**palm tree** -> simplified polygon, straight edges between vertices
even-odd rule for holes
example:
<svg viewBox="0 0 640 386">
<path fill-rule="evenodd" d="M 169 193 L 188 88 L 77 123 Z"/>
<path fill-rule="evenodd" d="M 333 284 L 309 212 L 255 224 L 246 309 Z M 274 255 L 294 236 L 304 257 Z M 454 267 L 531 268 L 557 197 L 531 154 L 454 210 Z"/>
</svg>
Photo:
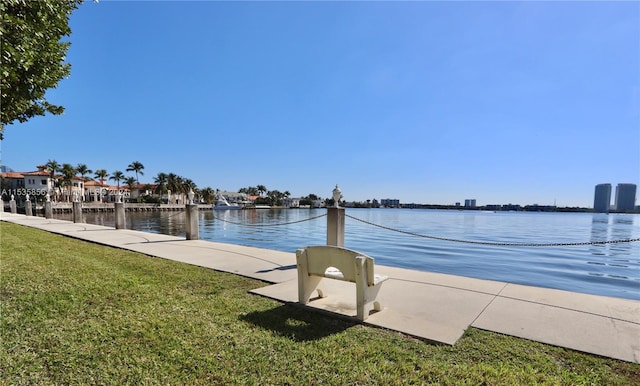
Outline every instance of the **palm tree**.
<svg viewBox="0 0 640 386">
<path fill-rule="evenodd" d="M 141 171 L 144 169 L 144 165 L 138 161 L 134 161 L 128 166 L 126 170 L 128 172 L 133 170 L 136 174 L 136 182 L 139 184 L 138 174 L 143 175 L 145 174 Z"/>
<path fill-rule="evenodd" d="M 204 187 L 200 192 L 202 196 L 202 199 L 208 204 L 213 204 L 214 201 L 216 197 L 216 194 L 214 190 L 210 187 Z"/>
<path fill-rule="evenodd" d="M 243 193 L 249 196 L 255 196 L 259 194 L 259 193 L 256 187 L 246 187 L 248 188 L 243 188 L 239 189 L 238 193 Z"/>
<path fill-rule="evenodd" d="M 50 173 L 50 177 L 53 179 L 55 177 L 55 173 L 59 171 L 60 169 L 60 165 L 54 160 L 48 160 L 48 161 L 45 165 L 45 170 L 46 170 Z"/>
<path fill-rule="evenodd" d="M 185 192 L 189 192 L 189 190 L 197 191 L 197 185 L 192 180 L 187 178 L 183 178 L 182 180 L 183 190 Z"/>
<path fill-rule="evenodd" d="M 173 173 L 168 173 L 167 176 L 167 189 L 170 190 L 175 193 L 178 193 L 181 189 L 182 188 L 180 178 L 179 176 Z"/>
<path fill-rule="evenodd" d="M 51 182 L 52 180 L 52 188 L 58 187 L 58 183 L 56 178 L 55 175 L 56 172 L 60 171 L 60 165 L 54 160 L 48 160 L 48 161 L 45 165 L 45 170 L 49 171 Z M 57 199 L 58 193 L 57 189 L 51 189 L 54 191 L 55 199 L 56 201 Z"/>
<path fill-rule="evenodd" d="M 185 186 L 184 181 L 186 180 L 182 177 L 173 173 L 169 173 L 167 176 L 167 189 L 171 191 L 173 195 L 174 194 L 178 194 L 180 196 L 179 200 L 184 200 Z"/>
<path fill-rule="evenodd" d="M 278 190 L 273 190 L 268 192 L 267 191 L 267 196 L 268 200 L 270 203 L 270 205 L 274 205 L 278 206 L 283 205 L 283 199 L 287 198 L 291 195 L 289 191 L 281 192 Z"/>
<path fill-rule="evenodd" d="M 263 185 L 257 185 L 257 187 L 256 188 L 260 196 L 262 196 L 262 194 L 267 192 L 268 191 L 266 187 Z"/>
<path fill-rule="evenodd" d="M 84 176 L 87 174 L 93 173 L 91 169 L 90 169 L 84 164 L 79 163 L 76 167 L 76 173 L 81 175 L 82 180 L 84 185 L 84 183 L 90 179 Z M 86 191 L 83 186 L 83 191 L 87 194 L 83 193 L 84 199 L 88 199 L 90 196 L 90 194 L 87 189 Z"/>
<path fill-rule="evenodd" d="M 97 178 L 99 179 L 101 184 L 104 185 L 104 182 L 106 178 L 108 175 L 108 173 L 106 169 L 99 169 L 95 171 L 95 178 Z"/>
<path fill-rule="evenodd" d="M 78 174 L 80 174 L 83 180 L 85 181 L 88 179 L 84 176 L 93 172 L 91 169 L 88 169 L 87 165 L 79 163 L 76 167 L 76 170 Z"/>
<path fill-rule="evenodd" d="M 126 177 L 124 180 L 125 185 L 131 190 L 134 189 L 137 182 L 136 178 L 132 177 Z"/>
<path fill-rule="evenodd" d="M 154 179 L 154 183 L 156 184 L 155 193 L 161 195 L 167 192 L 167 184 L 168 176 L 166 173 L 160 172 Z"/>
<path fill-rule="evenodd" d="M 99 192 L 97 188 L 96 191 L 96 195 L 98 195 L 98 191 L 100 196 L 95 198 L 100 201 L 102 201 L 102 190 L 104 187 L 104 182 L 108 175 L 108 173 L 106 169 L 99 169 L 95 171 L 94 177 L 99 180 L 101 185 L 99 190 Z"/>
<path fill-rule="evenodd" d="M 112 180 L 116 181 L 118 190 L 119 190 L 120 186 L 120 181 L 124 180 L 125 178 L 124 173 L 116 170 L 112 174 L 109 178 L 111 180 Z"/>
<path fill-rule="evenodd" d="M 62 186 L 67 187 L 67 200 L 68 202 L 71 195 L 71 188 L 73 179 L 77 173 L 77 170 L 71 164 L 65 163 L 61 167 L 60 171 L 62 175 Z"/>
<path fill-rule="evenodd" d="M 132 177 L 126 177 L 124 180 L 125 183 L 129 190 L 130 194 L 130 203 L 131 201 L 131 197 L 133 196 L 133 192 L 137 183 L 137 182 L 136 178 Z"/>
<path fill-rule="evenodd" d="M 199 191 L 196 184 L 191 179 L 185 178 L 181 178 L 182 188 L 183 194 L 188 194 L 191 189 L 194 193 L 194 197 L 198 197 L 200 192 Z"/>
</svg>

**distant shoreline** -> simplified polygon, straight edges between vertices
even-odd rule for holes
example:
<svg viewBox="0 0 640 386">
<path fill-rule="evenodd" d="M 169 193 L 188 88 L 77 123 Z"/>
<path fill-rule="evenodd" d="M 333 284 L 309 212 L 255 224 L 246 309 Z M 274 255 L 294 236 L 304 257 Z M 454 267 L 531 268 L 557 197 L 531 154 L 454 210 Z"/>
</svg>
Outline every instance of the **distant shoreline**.
<svg viewBox="0 0 640 386">
<path fill-rule="evenodd" d="M 507 207 L 487 206 L 468 207 L 451 205 L 419 204 L 401 204 L 395 207 L 388 207 L 359 205 L 356 203 L 346 203 L 345 208 L 354 209 L 422 209 L 441 210 L 505 212 L 539 212 L 562 213 L 602 213 L 596 212 L 591 208 L 575 207 L 563 207 L 532 205 L 522 207 L 505 206 Z M 125 203 L 125 211 L 130 212 L 165 211 L 182 211 L 186 208 L 184 204 L 155 204 L 133 203 Z M 98 203 L 92 202 L 83 204 L 82 208 L 84 213 L 101 212 L 113 212 L 115 209 L 114 203 Z M 53 204 L 52 210 L 56 213 L 70 213 L 72 210 L 72 202 L 58 202 Z M 256 208 L 250 207 L 244 208 L 241 210 L 288 209 L 321 209 L 313 207 L 294 207 L 274 206 L 270 208 Z M 616 214 L 640 214 L 640 210 L 630 211 L 621 211 L 611 210 L 607 213 Z M 213 210 L 213 204 L 198 204 L 198 210 Z M 40 213 L 44 213 L 44 206 L 39 204 L 34 207 L 35 212 Z M 9 205 L 8 201 L 4 201 L 4 211 L 9 212 Z M 19 205 L 18 212 L 24 214 L 24 207 Z"/>
</svg>

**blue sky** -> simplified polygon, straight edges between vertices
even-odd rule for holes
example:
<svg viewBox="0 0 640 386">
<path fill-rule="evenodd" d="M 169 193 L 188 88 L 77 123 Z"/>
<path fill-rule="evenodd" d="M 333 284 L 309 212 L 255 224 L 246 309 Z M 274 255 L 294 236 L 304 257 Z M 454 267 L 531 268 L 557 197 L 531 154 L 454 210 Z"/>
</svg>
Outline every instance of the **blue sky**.
<svg viewBox="0 0 640 386">
<path fill-rule="evenodd" d="M 312 193 L 327 197 L 338 183 L 346 200 L 397 198 L 404 202 L 449 204 L 475 197 L 479 205 L 505 203 L 591 206 L 596 183 L 640 183 L 640 2 L 205 2 L 103 2 L 83 4 L 71 17 L 72 37 L 67 59 L 72 65 L 72 75 L 47 94 L 50 101 L 67 107 L 64 115 L 40 117 L 7 127 L 2 145 L 2 163 L 18 171 L 28 171 L 52 158 L 60 163 L 86 163 L 90 169 L 124 170 L 134 160 L 146 166 L 140 182 L 151 182 L 158 172 L 172 172 L 193 180 L 199 186 L 230 190 L 261 184 L 299 197 Z"/>
</svg>

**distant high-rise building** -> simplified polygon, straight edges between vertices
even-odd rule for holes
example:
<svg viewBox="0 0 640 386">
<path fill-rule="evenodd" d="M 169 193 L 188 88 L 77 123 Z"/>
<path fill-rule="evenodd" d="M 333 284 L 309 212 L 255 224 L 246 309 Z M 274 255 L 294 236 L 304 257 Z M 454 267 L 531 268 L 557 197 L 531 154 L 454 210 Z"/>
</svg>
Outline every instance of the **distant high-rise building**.
<svg viewBox="0 0 640 386">
<path fill-rule="evenodd" d="M 617 211 L 630 211 L 634 210 L 637 186 L 635 184 L 625 183 L 619 183 L 616 188 L 615 203 L 615 207 Z"/>
<path fill-rule="evenodd" d="M 476 199 L 465 199 L 465 207 L 470 207 L 475 208 L 476 206 Z"/>
<path fill-rule="evenodd" d="M 595 186 L 594 205 L 594 211 L 602 213 L 608 213 L 610 208 L 612 184 L 608 183 L 604 184 L 599 184 Z"/>
</svg>

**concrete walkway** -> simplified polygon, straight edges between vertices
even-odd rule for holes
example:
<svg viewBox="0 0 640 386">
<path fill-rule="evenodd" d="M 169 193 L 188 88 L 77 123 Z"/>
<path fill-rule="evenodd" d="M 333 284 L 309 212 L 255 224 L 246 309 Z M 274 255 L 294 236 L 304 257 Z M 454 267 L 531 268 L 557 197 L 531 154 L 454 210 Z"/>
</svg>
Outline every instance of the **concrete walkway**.
<svg viewBox="0 0 640 386">
<path fill-rule="evenodd" d="M 640 301 L 592 295 L 412 270 L 376 265 L 376 272 L 391 277 L 383 285 L 378 297 L 384 310 L 370 315 L 366 323 L 416 336 L 430 341 L 453 345 L 469 326 L 626 361 L 640 363 Z M 284 252 L 163 235 L 130 230 L 118 230 L 102 226 L 7 213 L 3 211 L 0 215 L 0 220 L 27 226 L 83 240 L 139 252 L 152 256 L 173 260 L 258 279 L 272 284 L 250 292 L 285 302 L 297 302 L 297 274 L 294 252 Z M 350 317 L 355 317 L 355 288 L 353 284 L 328 279 L 325 287 L 328 297 L 310 302 L 309 307 Z"/>
</svg>

